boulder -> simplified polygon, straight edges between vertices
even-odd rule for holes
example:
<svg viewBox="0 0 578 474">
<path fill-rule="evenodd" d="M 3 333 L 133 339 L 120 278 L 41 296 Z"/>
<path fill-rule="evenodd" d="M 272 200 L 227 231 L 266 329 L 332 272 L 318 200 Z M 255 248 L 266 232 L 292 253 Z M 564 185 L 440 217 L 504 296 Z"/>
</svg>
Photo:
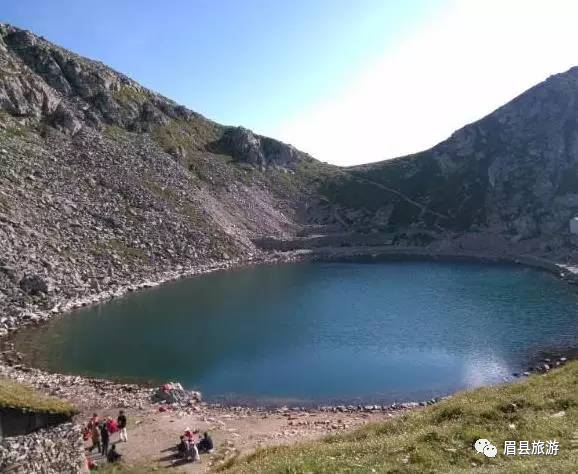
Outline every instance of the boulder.
<svg viewBox="0 0 578 474">
<path fill-rule="evenodd" d="M 158 388 L 152 397 L 154 402 L 164 402 L 168 404 L 178 403 L 183 404 L 188 404 L 194 402 L 201 402 L 201 393 L 194 391 L 188 391 L 182 388 L 181 384 L 170 382 Z"/>
<path fill-rule="evenodd" d="M 49 290 L 49 286 L 46 280 L 38 275 L 25 275 L 19 282 L 20 288 L 26 293 L 32 295 L 37 295 L 42 293 L 46 294 Z"/>
<path fill-rule="evenodd" d="M 76 134 L 82 127 L 82 123 L 74 114 L 69 108 L 61 104 L 60 104 L 52 115 L 51 118 L 51 122 L 53 126 L 63 132 L 68 133 L 72 135 Z"/>
<path fill-rule="evenodd" d="M 267 137 L 263 137 L 255 134 L 252 131 L 242 127 L 231 127 L 226 130 L 221 139 L 213 144 L 214 151 L 218 153 L 223 153 L 232 156 L 236 161 L 250 164 L 264 170 L 269 167 L 274 167 L 286 170 L 295 169 L 300 161 L 305 155 L 299 152 L 292 146 Z"/>
<path fill-rule="evenodd" d="M 260 139 L 248 129 L 241 127 L 235 127 L 227 130 L 220 141 L 220 145 L 223 147 L 224 151 L 231 155 L 236 161 L 245 162 L 263 168 L 266 166 L 266 159 L 263 152 Z"/>
</svg>

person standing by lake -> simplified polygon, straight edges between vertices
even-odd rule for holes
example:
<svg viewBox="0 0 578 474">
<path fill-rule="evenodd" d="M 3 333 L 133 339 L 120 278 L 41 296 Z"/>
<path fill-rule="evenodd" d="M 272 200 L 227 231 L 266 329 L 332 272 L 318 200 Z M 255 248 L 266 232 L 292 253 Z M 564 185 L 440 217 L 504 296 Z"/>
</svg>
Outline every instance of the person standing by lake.
<svg viewBox="0 0 578 474">
<path fill-rule="evenodd" d="M 118 428 L 120 431 L 120 440 L 126 442 L 127 442 L 127 428 L 126 430 L 127 423 L 127 419 L 125 415 L 123 410 L 120 410 L 117 419 L 117 424 Z"/>
<path fill-rule="evenodd" d="M 110 435 L 108 431 L 107 426 L 105 422 L 103 422 L 100 427 L 101 441 L 101 451 L 102 455 L 106 457 L 108 453 L 108 450 Z"/>
<path fill-rule="evenodd" d="M 98 423 L 94 423 L 96 424 L 93 424 L 91 429 L 92 443 L 91 451 L 95 449 L 96 447 L 99 453 L 101 450 L 101 432 Z"/>
<path fill-rule="evenodd" d="M 93 425 L 98 425 L 99 421 L 99 418 L 97 413 L 93 413 L 93 414 L 90 420 L 89 421 L 88 425 L 91 430 L 95 426 Z"/>
<path fill-rule="evenodd" d="M 111 418 L 112 417 L 107 417 L 106 422 L 106 426 L 109 433 L 111 435 L 119 430 L 118 429 L 117 421 Z"/>
</svg>

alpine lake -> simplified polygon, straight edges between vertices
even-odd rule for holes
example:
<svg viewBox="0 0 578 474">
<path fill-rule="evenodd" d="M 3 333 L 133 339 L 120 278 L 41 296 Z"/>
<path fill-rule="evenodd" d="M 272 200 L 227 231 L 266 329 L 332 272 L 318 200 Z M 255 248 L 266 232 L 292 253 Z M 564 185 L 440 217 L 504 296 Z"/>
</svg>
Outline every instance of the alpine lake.
<svg viewBox="0 0 578 474">
<path fill-rule="evenodd" d="M 256 266 L 179 280 L 57 317 L 39 327 L 22 330 L 15 335 L 16 348 L 26 354 L 27 362 L 51 371 L 125 380 L 159 383 L 178 380 L 187 388 L 200 390 L 206 399 L 223 402 L 268 405 L 293 405 L 384 402 L 424 400 L 461 389 L 500 382 L 527 368 L 530 359 L 542 351 L 578 347 L 578 293 L 568 284 L 547 273 L 517 265 L 462 262 L 410 261 L 362 263 L 300 263 Z"/>
</svg>

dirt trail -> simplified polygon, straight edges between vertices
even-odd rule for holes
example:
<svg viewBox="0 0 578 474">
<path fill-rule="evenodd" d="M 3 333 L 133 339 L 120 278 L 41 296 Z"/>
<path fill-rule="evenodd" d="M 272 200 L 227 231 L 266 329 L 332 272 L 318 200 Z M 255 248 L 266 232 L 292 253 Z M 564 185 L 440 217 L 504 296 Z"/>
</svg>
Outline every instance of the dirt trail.
<svg viewBox="0 0 578 474">
<path fill-rule="evenodd" d="M 197 473 L 204 472 L 238 454 L 246 454 L 259 447 L 292 443 L 317 438 L 369 422 L 386 420 L 398 415 L 402 411 L 369 413 L 361 412 L 347 413 L 291 411 L 272 411 L 266 412 L 248 409 L 241 409 L 237 411 L 201 406 L 195 411 L 184 410 L 160 412 L 154 406 L 139 410 L 124 409 L 128 419 L 128 442 L 119 442 L 118 434 L 112 434 L 111 443 L 117 443 L 117 451 L 123 455 L 123 462 L 129 465 L 145 465 L 167 467 L 174 467 L 175 472 Z M 201 463 L 182 463 L 176 456 L 174 449 L 181 434 L 188 428 L 197 429 L 201 432 L 208 431 L 216 444 L 214 453 L 201 455 Z M 103 417 L 116 417 L 119 409 L 107 409 L 96 412 Z M 78 416 L 78 421 L 83 422 L 89 419 L 93 411 L 86 410 Z M 102 457 L 93 455 L 97 462 L 103 462 Z"/>
</svg>

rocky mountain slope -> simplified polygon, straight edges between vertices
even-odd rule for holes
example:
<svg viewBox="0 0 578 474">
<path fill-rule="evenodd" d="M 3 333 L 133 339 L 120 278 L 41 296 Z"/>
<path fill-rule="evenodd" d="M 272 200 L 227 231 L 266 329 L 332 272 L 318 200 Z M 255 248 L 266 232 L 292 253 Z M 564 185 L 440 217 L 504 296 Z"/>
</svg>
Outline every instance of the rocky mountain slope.
<svg viewBox="0 0 578 474">
<path fill-rule="evenodd" d="M 393 246 L 419 247 L 433 253 L 463 249 L 484 252 L 528 253 L 556 258 L 574 258 L 575 243 L 568 230 L 568 219 L 578 213 L 578 176 L 577 115 L 578 69 L 554 76 L 478 122 L 470 124 L 430 150 L 402 158 L 364 166 L 341 168 L 323 164 L 292 147 L 242 128 L 221 126 L 147 89 L 103 64 L 83 58 L 26 31 L 0 24 L 0 316 L 0 333 L 37 318 L 38 312 L 58 311 L 64 302 L 100 293 L 113 293 L 131 283 L 138 283 L 166 273 L 217 263 L 262 257 L 276 242 L 290 243 L 279 248 L 322 245 L 377 245 L 384 241 Z M 326 234 L 321 240 L 311 234 Z"/>
<path fill-rule="evenodd" d="M 128 283 L 143 281 L 167 271 L 260 255 L 251 239 L 264 235 L 286 237 L 299 231 L 299 215 L 315 191 L 313 177 L 322 165 L 294 148 L 244 129 L 221 126 L 144 88 L 133 81 L 95 61 L 82 58 L 25 31 L 4 24 L 0 28 L 0 243 L 0 330 L 15 327 L 38 311 L 57 310 L 61 302 L 104 291 L 113 292 Z"/>
<path fill-rule="evenodd" d="M 578 67 L 567 72 L 553 76 L 482 119 L 455 132 L 449 139 L 426 151 L 402 158 L 350 168 L 335 180 L 328 180 L 323 190 L 340 209 L 346 224 L 368 225 L 375 228 L 390 229 L 408 228 L 426 230 L 429 239 L 449 234 L 475 233 L 493 237 L 488 240 L 490 245 L 520 243 L 520 247 L 541 251 L 560 249 L 572 255 L 573 242 L 569 234 L 569 219 L 578 215 Z"/>
</svg>

